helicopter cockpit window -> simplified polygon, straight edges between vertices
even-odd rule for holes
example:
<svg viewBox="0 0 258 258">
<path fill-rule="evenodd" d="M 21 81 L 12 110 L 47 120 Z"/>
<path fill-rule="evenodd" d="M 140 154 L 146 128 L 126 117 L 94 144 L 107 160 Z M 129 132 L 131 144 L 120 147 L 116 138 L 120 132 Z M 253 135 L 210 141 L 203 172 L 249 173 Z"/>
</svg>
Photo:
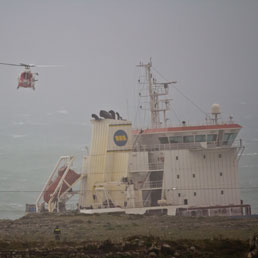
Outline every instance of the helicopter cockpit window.
<svg viewBox="0 0 258 258">
<path fill-rule="evenodd" d="M 25 72 L 24 75 L 24 79 L 28 80 L 29 78 L 29 73 Z"/>
</svg>

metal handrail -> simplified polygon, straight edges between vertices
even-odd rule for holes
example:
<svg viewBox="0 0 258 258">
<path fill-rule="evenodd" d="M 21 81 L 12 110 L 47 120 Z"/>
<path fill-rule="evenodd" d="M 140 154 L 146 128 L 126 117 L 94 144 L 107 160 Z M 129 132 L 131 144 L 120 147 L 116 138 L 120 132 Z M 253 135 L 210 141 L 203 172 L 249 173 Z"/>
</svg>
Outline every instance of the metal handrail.
<svg viewBox="0 0 258 258">
<path fill-rule="evenodd" d="M 131 150 L 134 152 L 142 152 L 147 151 L 145 152 L 156 151 L 170 150 L 187 149 L 203 149 L 201 142 L 193 142 L 191 143 L 169 143 L 163 144 L 143 145 L 137 145 Z M 224 147 L 222 148 L 229 147 L 227 148 L 236 147 L 240 147 L 241 145 L 241 143 L 234 142 L 233 144 L 227 145 L 223 144 L 219 146 L 218 146 L 216 141 L 212 141 L 214 142 L 204 142 L 207 143 L 207 149 L 217 147 Z"/>
<path fill-rule="evenodd" d="M 162 185 L 163 181 L 161 180 L 157 181 L 145 181 L 141 189 L 147 189 L 145 188 L 149 189 L 162 188 Z"/>
</svg>

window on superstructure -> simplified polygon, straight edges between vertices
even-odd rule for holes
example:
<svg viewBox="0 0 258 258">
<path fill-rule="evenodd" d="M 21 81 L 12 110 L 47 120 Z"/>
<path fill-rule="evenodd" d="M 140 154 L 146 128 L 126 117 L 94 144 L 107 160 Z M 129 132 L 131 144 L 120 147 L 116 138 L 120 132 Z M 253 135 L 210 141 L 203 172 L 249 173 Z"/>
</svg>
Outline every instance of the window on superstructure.
<svg viewBox="0 0 258 258">
<path fill-rule="evenodd" d="M 217 138 L 217 135 L 215 134 L 208 134 L 207 137 L 207 142 L 209 143 L 216 142 Z"/>
<path fill-rule="evenodd" d="M 193 178 L 195 178 L 195 174 L 192 174 Z"/>
<path fill-rule="evenodd" d="M 222 158 L 222 154 L 218 154 L 218 157 L 221 158 Z"/>
<path fill-rule="evenodd" d="M 194 136 L 190 135 L 192 136 L 183 136 L 183 142 L 186 143 L 190 143 L 194 142 Z"/>
<path fill-rule="evenodd" d="M 203 155 L 203 159 L 206 159 L 206 155 Z"/>
<path fill-rule="evenodd" d="M 206 142 L 206 135 L 196 135 L 195 138 L 195 142 Z"/>
<path fill-rule="evenodd" d="M 180 175 L 177 175 L 177 179 L 181 178 L 180 177 Z"/>
<path fill-rule="evenodd" d="M 161 144 L 168 144 L 169 142 L 168 141 L 168 137 L 159 137 L 159 140 Z"/>
<path fill-rule="evenodd" d="M 194 196 L 198 195 L 196 194 L 198 193 L 194 192 Z"/>
<path fill-rule="evenodd" d="M 177 155 L 176 158 L 177 161 L 179 159 Z"/>
<path fill-rule="evenodd" d="M 222 191 L 221 189 L 221 195 L 225 194 L 224 193 L 223 189 Z"/>
<path fill-rule="evenodd" d="M 224 173 L 220 172 L 220 176 L 224 175 L 222 174 Z"/>
<path fill-rule="evenodd" d="M 183 137 L 181 136 L 173 136 L 169 137 L 170 144 L 171 143 L 182 143 L 183 141 Z"/>
<path fill-rule="evenodd" d="M 182 196 L 181 195 L 181 193 L 178 193 L 178 197 Z"/>
<path fill-rule="evenodd" d="M 231 145 L 235 139 L 237 135 L 237 133 L 224 133 L 223 140 L 223 145 Z"/>
</svg>

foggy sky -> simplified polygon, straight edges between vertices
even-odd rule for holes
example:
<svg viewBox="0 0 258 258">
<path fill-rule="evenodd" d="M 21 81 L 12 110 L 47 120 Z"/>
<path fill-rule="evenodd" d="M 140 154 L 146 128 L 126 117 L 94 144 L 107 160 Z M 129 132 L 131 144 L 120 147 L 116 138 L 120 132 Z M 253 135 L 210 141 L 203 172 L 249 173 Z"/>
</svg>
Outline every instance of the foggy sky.
<svg viewBox="0 0 258 258">
<path fill-rule="evenodd" d="M 178 80 L 177 87 L 205 111 L 209 113 L 211 104 L 220 103 L 225 120 L 230 114 L 243 126 L 246 138 L 258 137 L 258 86 L 258 0 L 218 0 L 214 1 L 200 0 L 160 0 L 101 1 L 77 0 L 73 1 L 63 0 L 30 0 L 0 0 L 0 62 L 39 64 L 55 64 L 64 66 L 56 68 L 36 68 L 32 70 L 39 73 L 39 81 L 35 92 L 29 89 L 17 89 L 17 78 L 23 68 L 7 66 L 0 66 L 0 111 L 1 127 L 14 121 L 19 122 L 29 118 L 37 123 L 56 122 L 59 118 L 68 123 L 89 123 L 90 115 L 102 109 L 108 110 L 113 109 L 134 122 L 137 102 L 137 79 L 138 72 L 136 65 L 141 61 L 147 63 L 152 56 L 153 66 L 169 80 Z M 194 123 L 204 121 L 204 115 L 171 87 L 170 95 L 173 100 L 172 105 L 180 119 Z M 169 118 L 173 124 L 177 122 L 172 111 Z M 53 122 L 50 117 L 55 117 Z"/>
</svg>

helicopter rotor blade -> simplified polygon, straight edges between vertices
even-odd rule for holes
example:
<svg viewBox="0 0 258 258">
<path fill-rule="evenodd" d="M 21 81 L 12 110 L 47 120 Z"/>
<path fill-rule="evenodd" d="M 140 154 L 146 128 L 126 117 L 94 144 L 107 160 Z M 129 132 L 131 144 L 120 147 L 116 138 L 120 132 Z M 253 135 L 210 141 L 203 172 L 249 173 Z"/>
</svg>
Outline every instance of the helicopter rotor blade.
<svg viewBox="0 0 258 258">
<path fill-rule="evenodd" d="M 1 65 L 5 65 L 16 66 L 26 66 L 23 64 L 18 64 L 4 63 L 0 63 Z"/>
<path fill-rule="evenodd" d="M 29 65 L 32 67 L 38 67 L 42 68 L 55 67 L 62 67 L 65 65 Z"/>
<path fill-rule="evenodd" d="M 27 68 L 32 67 L 39 67 L 43 68 L 50 67 L 63 67 L 63 65 L 44 65 L 28 64 L 22 63 L 18 64 L 6 63 L 0 63 L 2 65 L 18 66 L 22 66 Z"/>
<path fill-rule="evenodd" d="M 28 64 L 20 63 L 20 66 L 29 67 L 35 67 L 35 65 L 33 64 Z"/>
</svg>

